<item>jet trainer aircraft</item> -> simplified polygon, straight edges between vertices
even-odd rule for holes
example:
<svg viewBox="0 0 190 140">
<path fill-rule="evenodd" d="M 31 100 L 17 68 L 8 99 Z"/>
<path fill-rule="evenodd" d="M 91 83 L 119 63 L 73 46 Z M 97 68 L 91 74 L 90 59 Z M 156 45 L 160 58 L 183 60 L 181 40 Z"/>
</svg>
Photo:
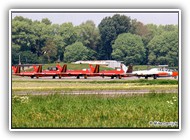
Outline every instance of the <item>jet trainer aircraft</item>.
<svg viewBox="0 0 190 140">
<path fill-rule="evenodd" d="M 104 78 L 105 77 L 111 77 L 111 79 L 114 79 L 114 77 L 121 79 L 123 77 L 129 77 L 134 75 L 132 73 L 133 69 L 132 65 L 129 65 L 128 68 L 123 64 L 122 64 L 120 69 L 113 70 L 109 70 L 97 71 L 98 72 L 94 73 L 94 76 L 100 76 Z M 93 68 L 91 65 L 91 69 Z"/>
<path fill-rule="evenodd" d="M 12 66 L 12 69 L 14 73 L 13 74 L 13 75 L 20 76 L 25 76 L 33 78 L 37 75 L 36 74 L 42 71 L 42 65 L 39 65 L 38 68 L 34 65 L 33 68 L 35 69 L 33 71 L 25 72 L 21 72 L 20 68 L 21 68 L 19 64 L 18 66 L 14 67 L 16 66 Z"/>
<path fill-rule="evenodd" d="M 61 67 L 58 63 L 57 66 L 54 68 L 49 68 L 48 70 L 44 70 L 40 72 L 35 74 L 35 75 L 37 78 L 40 77 L 51 77 L 51 75 L 54 80 L 57 76 L 59 76 L 60 73 L 65 72 L 66 72 L 67 65 L 66 64 L 62 66 L 64 67 Z"/>
<path fill-rule="evenodd" d="M 178 74 L 178 72 L 170 69 L 164 68 L 153 68 L 149 70 L 133 71 L 132 73 L 138 77 L 138 78 L 143 77 L 145 77 L 145 79 L 148 79 L 148 77 L 154 77 L 152 78 L 157 79 L 159 77 L 172 77 L 177 78 Z"/>
<path fill-rule="evenodd" d="M 87 78 L 88 77 L 97 76 L 96 74 L 99 70 L 99 65 L 96 65 L 95 69 L 94 67 L 91 66 L 93 65 L 89 65 L 90 69 L 75 70 L 67 70 L 67 66 L 66 66 L 64 71 L 58 74 L 58 75 L 61 80 L 61 77 L 66 77 L 70 76 L 68 77 L 75 76 L 76 76 L 77 79 L 81 79 L 79 78 L 83 76 L 86 80 Z M 61 66 L 57 66 L 58 68 L 59 70 Z"/>
</svg>

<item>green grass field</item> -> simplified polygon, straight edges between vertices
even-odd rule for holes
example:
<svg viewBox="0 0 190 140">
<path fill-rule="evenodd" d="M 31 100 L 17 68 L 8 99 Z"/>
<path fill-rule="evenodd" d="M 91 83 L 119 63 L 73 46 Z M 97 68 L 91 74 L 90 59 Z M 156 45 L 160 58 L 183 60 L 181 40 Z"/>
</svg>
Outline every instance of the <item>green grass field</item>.
<svg viewBox="0 0 190 140">
<path fill-rule="evenodd" d="M 178 94 L 158 94 L 153 93 L 149 94 L 136 96 L 116 95 L 112 96 L 108 95 L 62 95 L 58 94 L 43 96 L 45 95 L 37 96 L 23 96 L 13 95 L 12 102 L 12 127 L 15 128 L 90 128 L 88 127 L 97 128 L 159 128 L 166 128 L 166 126 L 153 125 L 149 123 L 156 121 L 163 122 L 178 122 Z M 167 126 L 167 128 L 176 128 L 179 126 Z"/>
</svg>

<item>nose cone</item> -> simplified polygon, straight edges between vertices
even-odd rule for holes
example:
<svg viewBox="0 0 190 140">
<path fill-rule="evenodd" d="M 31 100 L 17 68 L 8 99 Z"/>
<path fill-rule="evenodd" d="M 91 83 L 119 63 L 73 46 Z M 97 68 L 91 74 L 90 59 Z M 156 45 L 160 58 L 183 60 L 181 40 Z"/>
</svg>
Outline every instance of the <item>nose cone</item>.
<svg viewBox="0 0 190 140">
<path fill-rule="evenodd" d="M 174 71 L 173 73 L 172 71 L 172 76 L 174 77 L 178 76 L 178 72 Z"/>
</svg>

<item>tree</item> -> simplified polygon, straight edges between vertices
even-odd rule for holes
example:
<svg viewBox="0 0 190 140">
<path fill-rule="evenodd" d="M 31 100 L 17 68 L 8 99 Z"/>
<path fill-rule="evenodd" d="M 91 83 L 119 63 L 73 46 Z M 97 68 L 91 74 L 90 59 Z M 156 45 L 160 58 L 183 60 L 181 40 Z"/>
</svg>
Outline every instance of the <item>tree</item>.
<svg viewBox="0 0 190 140">
<path fill-rule="evenodd" d="M 91 49 L 96 51 L 98 42 L 100 41 L 100 36 L 98 28 L 96 28 L 96 26 L 93 21 L 89 20 L 87 21 L 86 22 L 81 24 L 78 28 L 79 28 L 78 31 L 79 40 L 87 47 Z"/>
<path fill-rule="evenodd" d="M 138 35 L 142 37 L 146 36 L 148 33 L 148 29 L 147 28 L 144 24 L 140 22 L 135 19 L 136 20 L 131 20 L 131 24 L 130 33 Z"/>
<path fill-rule="evenodd" d="M 65 62 L 74 62 L 80 60 L 88 60 L 89 51 L 86 46 L 85 46 L 80 42 L 75 42 L 74 44 L 70 45 L 65 48 L 64 57 Z"/>
<path fill-rule="evenodd" d="M 113 47 L 113 50 L 112 55 L 113 59 L 120 61 L 125 61 L 123 62 L 127 65 L 132 63 L 133 64 L 142 64 L 145 57 L 145 49 L 143 44 L 142 39 L 140 36 L 131 34 L 132 33 L 122 33 L 124 34 L 120 34 L 115 41 L 112 47 Z"/>
<path fill-rule="evenodd" d="M 33 34 L 32 27 L 32 21 L 28 19 L 21 17 L 15 17 L 12 21 L 12 43 L 14 43 L 16 45 L 20 46 L 20 50 L 23 51 L 30 51 L 34 45 L 35 41 L 32 35 Z"/>
<path fill-rule="evenodd" d="M 32 53 L 31 51 L 23 51 L 19 53 L 20 55 L 22 65 L 23 64 L 34 64 L 39 63 L 37 55 Z"/>
<path fill-rule="evenodd" d="M 19 54 L 20 50 L 21 47 L 19 45 L 12 43 L 12 51 L 11 49 L 12 57 L 12 64 L 18 64 L 19 62 L 19 56 L 20 52 Z"/>
<path fill-rule="evenodd" d="M 102 42 L 102 45 L 100 51 L 106 52 L 104 53 L 103 53 L 100 59 L 111 59 L 112 47 L 112 45 L 119 34 L 124 33 L 125 33 L 129 32 L 131 25 L 131 19 L 128 17 L 124 15 L 115 14 L 114 16 L 110 17 L 105 17 L 98 26 L 99 28 L 101 38 Z M 98 52 L 101 53 L 103 52 Z"/>
<path fill-rule="evenodd" d="M 178 64 L 178 31 L 168 31 L 164 32 L 160 35 L 155 36 L 149 43 L 148 45 L 149 51 L 149 63 L 152 64 L 156 64 L 167 65 L 165 64 L 172 66 L 177 66 Z"/>
<path fill-rule="evenodd" d="M 51 25 L 53 23 L 47 18 L 43 18 L 41 22 L 47 25 Z"/>
<path fill-rule="evenodd" d="M 65 46 L 71 45 L 72 44 L 76 42 L 78 37 L 77 34 L 76 27 L 74 27 L 72 23 L 68 22 L 70 23 L 65 23 L 61 25 L 60 24 L 60 29 L 59 33 L 62 38 L 63 43 L 64 41 Z"/>
<path fill-rule="evenodd" d="M 53 40 L 54 39 L 50 39 L 46 41 L 45 45 L 42 49 L 43 55 L 46 59 L 47 58 L 48 63 L 53 62 L 57 59 L 57 49 Z"/>
</svg>

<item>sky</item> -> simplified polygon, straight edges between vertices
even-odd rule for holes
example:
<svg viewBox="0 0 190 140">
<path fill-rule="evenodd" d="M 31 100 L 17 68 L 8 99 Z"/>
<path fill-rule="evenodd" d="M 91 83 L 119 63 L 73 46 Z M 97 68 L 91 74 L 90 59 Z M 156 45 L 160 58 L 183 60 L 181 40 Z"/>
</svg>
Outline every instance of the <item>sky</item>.
<svg viewBox="0 0 190 140">
<path fill-rule="evenodd" d="M 16 16 L 21 16 L 34 20 L 42 21 L 40 19 L 47 18 L 54 24 L 61 24 L 67 22 L 72 22 L 75 26 L 80 24 L 88 20 L 93 20 L 97 27 L 103 18 L 108 16 L 112 16 L 117 13 L 12 13 L 12 18 L 14 18 Z M 144 24 L 155 24 L 159 25 L 174 24 L 178 24 L 178 13 L 119 13 L 117 14 L 125 15 L 131 18 L 132 19 L 136 19 Z"/>
</svg>

